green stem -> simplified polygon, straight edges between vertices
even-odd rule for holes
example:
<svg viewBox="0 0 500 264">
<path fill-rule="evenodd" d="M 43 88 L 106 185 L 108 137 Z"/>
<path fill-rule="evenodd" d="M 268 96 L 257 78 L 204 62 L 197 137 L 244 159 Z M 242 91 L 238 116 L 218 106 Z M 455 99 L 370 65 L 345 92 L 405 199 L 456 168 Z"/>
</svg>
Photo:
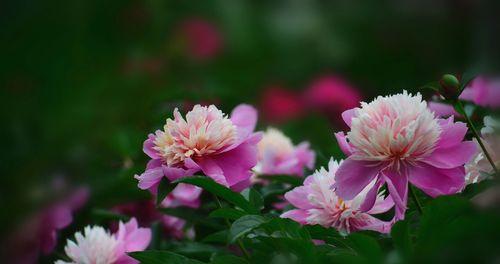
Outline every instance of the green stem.
<svg viewBox="0 0 500 264">
<path fill-rule="evenodd" d="M 410 183 L 409 185 L 409 191 L 412 198 L 418 210 L 420 215 L 424 214 L 423 213 L 423 210 L 421 205 L 413 189 L 413 187 Z"/>
<path fill-rule="evenodd" d="M 486 157 L 490 163 L 495 172 L 496 175 L 498 175 L 498 170 L 494 162 L 483 143 L 481 138 L 474 125 L 465 111 L 465 110 L 461 101 L 457 100 L 455 105 L 459 108 L 459 112 L 464 116 L 468 125 L 481 148 Z"/>
<path fill-rule="evenodd" d="M 251 258 L 249 253 L 246 249 L 244 245 L 241 240 L 242 239 L 237 239 L 237 243 L 239 247 L 247 259 Z M 216 195 L 213 195 L 216 202 L 219 208 L 222 208 L 222 204 Z M 225 219 L 226 224 L 230 229 L 231 225 L 228 219 L 226 217 Z"/>
</svg>

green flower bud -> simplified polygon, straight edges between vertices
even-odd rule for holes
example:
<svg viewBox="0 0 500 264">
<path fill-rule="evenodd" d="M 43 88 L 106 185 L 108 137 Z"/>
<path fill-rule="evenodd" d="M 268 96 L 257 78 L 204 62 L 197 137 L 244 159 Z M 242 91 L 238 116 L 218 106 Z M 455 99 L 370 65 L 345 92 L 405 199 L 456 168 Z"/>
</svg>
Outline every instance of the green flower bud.
<svg viewBox="0 0 500 264">
<path fill-rule="evenodd" d="M 444 75 L 443 75 L 439 82 L 441 87 L 440 92 L 445 98 L 451 100 L 457 100 L 461 92 L 460 89 L 460 82 L 457 77 L 451 74 L 446 74 Z"/>
</svg>

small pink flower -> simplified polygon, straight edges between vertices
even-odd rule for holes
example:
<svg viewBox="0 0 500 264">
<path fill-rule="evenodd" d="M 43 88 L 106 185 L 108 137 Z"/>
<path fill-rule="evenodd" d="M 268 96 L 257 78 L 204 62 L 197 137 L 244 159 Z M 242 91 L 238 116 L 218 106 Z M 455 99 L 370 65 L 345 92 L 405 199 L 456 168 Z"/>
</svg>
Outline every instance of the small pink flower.
<svg viewBox="0 0 500 264">
<path fill-rule="evenodd" d="M 186 42 L 188 50 L 191 56 L 195 58 L 200 60 L 209 59 L 217 55 L 220 51 L 222 47 L 222 37 L 217 28 L 213 24 L 208 21 L 201 19 L 194 18 L 184 22 L 181 26 L 181 31 L 184 38 Z"/>
<path fill-rule="evenodd" d="M 480 106 L 497 108 L 500 107 L 500 80 L 496 79 L 490 79 L 483 77 L 478 77 L 473 80 L 469 86 L 465 88 L 459 98 L 463 100 L 471 101 Z"/>
<path fill-rule="evenodd" d="M 326 113 L 330 117 L 337 119 L 340 113 L 346 110 L 357 106 L 361 98 L 360 92 L 339 76 L 323 76 L 313 81 L 305 92 L 304 97 L 307 104 L 310 108 L 319 110 Z"/>
<path fill-rule="evenodd" d="M 331 159 L 328 165 L 328 171 L 322 168 L 306 179 L 303 186 L 297 187 L 285 194 L 285 198 L 298 209 L 291 210 L 282 214 L 281 217 L 291 219 L 305 225 L 320 225 L 327 228 L 333 227 L 343 234 L 347 234 L 359 230 L 371 230 L 383 233 L 389 233 L 391 226 L 391 222 L 384 222 L 370 215 L 375 214 L 383 213 L 391 209 L 394 205 L 390 197 L 384 200 L 383 195 L 377 191 L 373 207 L 369 211 L 361 207 L 369 189 L 369 188 L 358 194 L 351 200 L 343 200 L 330 188 L 335 182 L 335 174 L 339 167 L 339 164 Z"/>
<path fill-rule="evenodd" d="M 423 102 L 420 94 L 413 96 L 404 91 L 404 93 L 385 97 L 378 97 L 370 103 L 361 103 L 361 108 L 357 108 L 346 111 L 341 115 L 351 130 L 345 136 L 343 132 L 336 133 L 336 137 L 342 150 L 349 156 L 342 164 L 336 174 L 336 190 L 339 196 L 349 201 L 368 185 L 375 181 L 374 186 L 368 195 L 364 206 L 369 207 L 374 204 L 376 191 L 382 184 L 387 183 L 388 190 L 396 205 L 396 219 L 403 219 L 406 208 L 408 181 L 432 197 L 440 195 L 453 194 L 463 189 L 465 175 L 464 164 L 469 161 L 477 149 L 472 141 L 462 142 L 467 130 L 465 123 L 454 122 L 452 117 L 445 119 L 438 118 L 429 110 L 425 101 Z"/>
<path fill-rule="evenodd" d="M 120 222 L 118 232 L 113 235 L 100 226 L 88 226 L 84 228 L 83 235 L 80 231 L 75 233 L 75 241 L 68 240 L 64 251 L 71 260 L 71 262 L 67 262 L 59 260 L 54 263 L 59 264 L 97 263 L 102 264 L 134 264 L 139 262 L 126 254 L 128 252 L 141 251 L 147 248 L 151 239 L 151 230 L 148 228 L 139 228 L 136 220 L 133 217 L 129 222 L 125 223 Z"/>
<path fill-rule="evenodd" d="M 289 138 L 285 136 L 282 132 L 274 128 L 268 128 L 266 132 L 263 135 L 262 139 L 258 144 L 258 158 L 259 162 L 254 170 L 258 174 L 268 174 L 266 175 L 281 174 L 303 176 L 305 166 L 311 170 L 314 167 L 315 153 L 309 149 L 309 142 L 301 142 L 298 146 L 294 146 Z"/>
<path fill-rule="evenodd" d="M 304 111 L 304 108 L 299 95 L 289 90 L 283 88 L 279 86 L 270 86 L 263 91 L 261 102 L 261 109 L 265 119 L 270 122 L 275 123 L 281 123 L 291 119 L 296 118 L 302 115 Z"/>
<path fill-rule="evenodd" d="M 261 138 L 261 133 L 253 133 L 257 119 L 257 111 L 249 105 L 240 105 L 233 110 L 230 119 L 213 105 L 207 106 L 195 105 L 193 109 L 186 114 L 185 120 L 176 108 L 174 112 L 174 119 L 168 119 L 163 131 L 159 130 L 154 134 L 150 134 L 148 139 L 144 143 L 144 151 L 151 159 L 147 166 L 146 170 L 143 174 L 134 176 L 139 180 L 139 188 L 149 190 L 156 194 L 157 187 L 162 178 L 165 177 L 172 181 L 201 171 L 218 183 L 236 190 L 241 190 L 248 187 L 252 168 L 257 164 L 257 144 Z"/>
</svg>

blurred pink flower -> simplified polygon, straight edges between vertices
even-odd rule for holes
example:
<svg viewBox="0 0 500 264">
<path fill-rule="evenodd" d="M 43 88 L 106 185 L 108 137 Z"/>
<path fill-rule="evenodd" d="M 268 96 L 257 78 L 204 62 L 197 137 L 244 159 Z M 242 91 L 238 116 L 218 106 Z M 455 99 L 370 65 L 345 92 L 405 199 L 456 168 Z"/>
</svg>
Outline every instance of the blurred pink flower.
<svg viewBox="0 0 500 264">
<path fill-rule="evenodd" d="M 77 189 L 68 197 L 64 200 L 51 205 L 44 209 L 40 212 L 33 216 L 17 230 L 13 233 L 12 238 L 8 241 L 9 247 L 13 247 L 8 252 L 11 263 L 28 264 L 33 263 L 37 263 L 40 253 L 47 255 L 53 252 L 57 242 L 57 232 L 70 225 L 73 219 L 72 213 L 84 206 L 87 201 L 89 196 L 89 192 L 88 188 L 82 187 Z"/>
<path fill-rule="evenodd" d="M 322 168 L 306 179 L 303 186 L 297 187 L 285 194 L 285 199 L 299 209 L 290 210 L 280 216 L 284 218 L 289 218 L 302 224 L 311 225 L 320 225 L 327 228 L 333 227 L 343 234 L 347 234 L 359 230 L 371 230 L 383 233 L 389 233 L 391 226 L 391 222 L 384 222 L 370 215 L 375 214 L 383 213 L 391 209 L 394 205 L 390 197 L 384 200 L 382 193 L 375 191 L 376 196 L 373 207 L 368 210 L 362 209 L 362 204 L 365 199 L 369 188 L 358 194 L 351 200 L 343 200 L 330 188 L 335 182 L 335 174 L 339 167 L 339 163 L 331 159 L 328 165 L 328 171 Z"/>
<path fill-rule="evenodd" d="M 343 132 L 336 133 L 336 137 L 342 150 L 349 156 L 341 165 L 336 175 L 336 192 L 342 199 L 351 200 L 367 186 L 375 182 L 362 208 L 370 208 L 374 204 L 377 191 L 382 184 L 387 183 L 388 190 L 396 205 L 395 219 L 403 219 L 406 208 L 407 199 L 408 181 L 432 197 L 440 195 L 453 194 L 463 189 L 465 175 L 464 164 L 469 161 L 476 150 L 475 144 L 471 141 L 462 142 L 467 131 L 467 126 L 463 123 L 453 121 L 453 117 L 446 119 L 437 118 L 429 109 L 419 94 L 413 96 L 405 91 L 403 93 L 385 97 L 378 97 L 370 103 L 362 103 L 360 108 L 351 109 L 341 115 L 351 130 L 346 136 Z"/>
<path fill-rule="evenodd" d="M 208 21 L 201 19 L 196 18 L 192 18 L 182 23 L 181 28 L 182 35 L 186 43 L 189 52 L 192 57 L 201 60 L 213 58 L 215 56 L 219 53 L 222 47 L 222 37 L 217 28 L 213 24 Z"/>
<path fill-rule="evenodd" d="M 328 75 L 320 77 L 313 81 L 306 90 L 304 94 L 304 99 L 309 108 L 318 110 L 323 112 L 336 121 L 341 113 L 346 110 L 357 106 L 362 98 L 360 92 L 341 77 Z"/>
<path fill-rule="evenodd" d="M 304 108 L 299 95 L 293 92 L 278 86 L 270 86 L 264 90 L 261 100 L 261 107 L 264 118 L 270 122 L 275 123 L 280 123 L 300 116 L 304 113 Z"/>
<path fill-rule="evenodd" d="M 309 142 L 303 142 L 296 146 L 294 146 L 289 138 L 285 136 L 282 132 L 274 128 L 268 128 L 266 132 L 263 135 L 262 139 L 258 144 L 258 163 L 254 170 L 257 174 L 267 174 L 265 175 L 281 174 L 303 176 L 305 166 L 306 168 L 313 169 L 315 158 L 315 154 L 309 147 Z"/>
<path fill-rule="evenodd" d="M 72 262 L 66 262 L 61 260 L 54 262 L 57 264 L 76 263 L 123 264 L 134 264 L 140 262 L 125 254 L 128 252 L 141 251 L 147 248 L 151 239 L 151 230 L 148 228 L 139 228 L 136 220 L 133 217 L 129 222 L 125 223 L 120 222 L 118 232 L 113 235 L 100 226 L 88 226 L 84 228 L 83 235 L 80 231 L 75 233 L 76 242 L 68 240 L 65 248 L 65 252 Z"/>
<path fill-rule="evenodd" d="M 234 109 L 229 118 L 213 105 L 207 106 L 196 105 L 191 111 L 186 114 L 186 121 L 176 108 L 174 112 L 174 120 L 168 118 L 163 130 L 157 130 L 155 134 L 150 134 L 144 144 L 144 151 L 151 159 L 147 166 L 146 170 L 143 174 L 134 176 L 139 180 L 138 186 L 142 189 L 147 189 L 156 194 L 157 187 L 162 178 L 165 177 L 172 181 L 185 176 L 189 176 L 200 171 L 218 183 L 236 190 L 241 190 L 248 187 L 252 168 L 257 164 L 257 144 L 261 138 L 261 133 L 253 133 L 257 120 L 257 111 L 249 105 L 240 105 Z"/>
<path fill-rule="evenodd" d="M 489 107 L 496 108 L 500 107 L 500 80 L 496 79 L 488 79 L 484 77 L 477 77 L 471 82 L 469 86 L 465 88 L 459 98 L 463 100 L 471 101 L 478 105 L 485 107 Z"/>
</svg>

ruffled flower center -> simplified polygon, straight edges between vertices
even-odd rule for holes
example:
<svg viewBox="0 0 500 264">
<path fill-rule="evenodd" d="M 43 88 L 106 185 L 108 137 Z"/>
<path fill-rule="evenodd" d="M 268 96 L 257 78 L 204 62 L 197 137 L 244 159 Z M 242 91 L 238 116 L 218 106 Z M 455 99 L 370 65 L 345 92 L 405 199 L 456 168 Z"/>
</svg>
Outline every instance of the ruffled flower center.
<svg viewBox="0 0 500 264">
<path fill-rule="evenodd" d="M 293 143 L 291 142 L 290 138 L 286 137 L 282 132 L 274 128 L 268 128 L 264 134 L 262 140 L 258 144 L 258 150 L 259 160 L 265 159 L 266 152 L 272 152 L 275 157 L 279 159 L 280 157 L 283 158 L 289 154 L 293 153 L 294 149 Z"/>
<path fill-rule="evenodd" d="M 387 162 L 399 169 L 401 163 L 413 163 L 420 160 L 429 155 L 434 151 L 441 132 L 438 122 L 433 113 L 429 110 L 425 101 L 423 101 L 420 94 L 414 96 L 404 91 L 403 93 L 385 97 L 379 97 L 370 103 L 362 103 L 361 108 L 355 109 L 356 112 L 351 124 L 351 130 L 347 135 L 348 140 L 354 148 L 353 158 L 359 160 Z"/>
<path fill-rule="evenodd" d="M 115 262 L 118 257 L 116 252 L 120 242 L 112 235 L 101 227 L 96 226 L 92 227 L 88 226 L 85 227 L 83 236 L 79 231 L 75 235 L 76 243 L 72 241 L 68 240 L 68 244 L 65 249 L 67 255 L 76 263 L 95 263 L 110 264 Z"/>
<path fill-rule="evenodd" d="M 174 119 L 168 119 L 163 131 L 160 131 L 156 136 L 154 149 L 158 152 L 164 162 L 169 166 L 176 165 L 183 162 L 187 158 L 193 158 L 211 154 L 215 154 L 236 142 L 236 128 L 228 117 L 213 105 L 208 106 L 195 105 L 193 109 L 186 114 L 186 119 L 183 118 L 177 109 L 174 110 Z"/>
</svg>

